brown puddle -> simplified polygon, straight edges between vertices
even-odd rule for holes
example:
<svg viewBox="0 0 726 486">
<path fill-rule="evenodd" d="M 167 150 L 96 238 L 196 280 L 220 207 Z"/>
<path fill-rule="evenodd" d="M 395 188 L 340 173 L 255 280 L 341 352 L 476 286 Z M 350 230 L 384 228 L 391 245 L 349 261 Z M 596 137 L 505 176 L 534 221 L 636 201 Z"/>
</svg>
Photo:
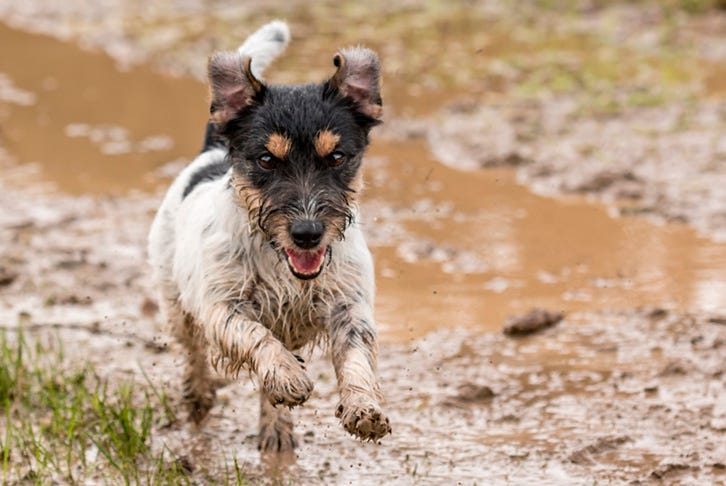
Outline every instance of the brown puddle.
<svg viewBox="0 0 726 486">
<path fill-rule="evenodd" d="M 726 65 L 723 63 L 714 63 L 708 66 L 708 68 L 704 70 L 705 74 L 703 82 L 705 91 L 711 96 L 716 97 L 726 96 Z"/>
<path fill-rule="evenodd" d="M 147 67 L 137 67 L 121 73 L 109 57 L 99 53 L 86 52 L 73 45 L 42 36 L 16 31 L 0 23 L 0 143 L 19 161 L 39 164 L 41 171 L 40 178 L 54 183 L 61 190 L 74 193 L 121 194 L 131 189 L 150 189 L 159 183 L 148 176 L 151 171 L 179 157 L 189 158 L 201 147 L 206 107 L 206 88 L 194 80 L 160 76 Z M 16 96 L 7 88 L 8 83 L 23 95 Z"/>
<path fill-rule="evenodd" d="M 726 245 L 697 237 L 690 228 L 680 225 L 658 226 L 639 218 L 612 218 L 604 208 L 577 197 L 553 199 L 537 196 L 515 182 L 511 169 L 492 169 L 475 172 L 461 172 L 436 163 L 419 142 L 375 143 L 371 153 L 387 160 L 374 170 L 385 170 L 385 179 L 400 182 L 370 187 L 366 195 L 401 210 L 390 218 L 406 230 L 405 240 L 394 247 L 386 246 L 376 249 L 378 277 L 378 314 L 388 337 L 406 338 L 419 336 L 435 328 L 460 326 L 486 330 L 499 330 L 508 316 L 522 313 L 536 306 L 566 311 L 662 305 L 675 308 L 724 311 L 726 287 Z M 400 256 L 412 242 L 422 248 L 411 251 L 409 264 Z M 431 201 L 420 210 L 410 209 L 423 199 Z"/>
<path fill-rule="evenodd" d="M 396 141 L 378 140 L 372 145 L 367 173 L 366 216 L 377 262 L 378 280 L 378 314 L 386 340 L 407 340 L 437 328 L 462 326 L 482 330 L 498 330 L 507 316 L 524 312 L 535 305 L 564 311 L 660 305 L 691 309 L 725 311 L 726 273 L 726 245 L 699 238 L 687 227 L 674 225 L 658 226 L 637 218 L 616 219 L 581 198 L 549 199 L 537 196 L 515 183 L 513 171 L 500 169 L 463 173 L 433 161 L 422 140 Z M 41 178 L 70 193 L 121 194 L 132 189 L 150 190 L 160 184 L 153 171 L 178 158 L 191 159 L 200 146 L 206 109 L 206 89 L 195 80 L 164 77 L 143 66 L 120 73 L 109 58 L 43 37 L 19 32 L 0 25 L 0 71 L 5 77 L 0 89 L 0 126 L 1 142 L 18 161 L 38 163 Z M 397 98 L 388 96 L 395 108 Z"/>
</svg>

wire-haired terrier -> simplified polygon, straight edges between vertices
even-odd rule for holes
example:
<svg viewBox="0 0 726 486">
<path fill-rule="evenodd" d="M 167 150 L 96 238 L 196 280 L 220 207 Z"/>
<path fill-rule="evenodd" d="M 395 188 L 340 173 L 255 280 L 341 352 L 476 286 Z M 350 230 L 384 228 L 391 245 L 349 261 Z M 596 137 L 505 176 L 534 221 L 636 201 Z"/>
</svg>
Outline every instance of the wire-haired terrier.
<svg viewBox="0 0 726 486">
<path fill-rule="evenodd" d="M 235 377 L 245 367 L 257 376 L 261 393 L 259 448 L 264 451 L 289 450 L 296 446 L 290 409 L 307 401 L 314 385 L 296 351 L 323 341 L 329 344 L 341 396 L 335 412 L 346 430 L 364 440 L 377 440 L 392 431 L 380 405 L 382 398 L 376 377 L 377 341 L 373 314 L 374 276 L 372 259 L 359 226 L 357 198 L 362 187 L 361 164 L 371 128 L 381 122 L 380 65 L 376 53 L 360 47 L 338 51 L 333 60 L 337 70 L 330 79 L 320 84 L 272 86 L 261 81 L 261 73 L 286 47 L 290 35 L 286 24 L 277 20 L 260 28 L 235 52 L 216 53 L 207 65 L 211 91 L 211 116 L 201 154 L 175 178 L 152 224 L 149 239 L 149 253 L 164 312 L 176 338 L 186 347 L 185 396 L 191 420 L 200 423 L 213 405 L 215 392 L 209 364 Z"/>
</svg>

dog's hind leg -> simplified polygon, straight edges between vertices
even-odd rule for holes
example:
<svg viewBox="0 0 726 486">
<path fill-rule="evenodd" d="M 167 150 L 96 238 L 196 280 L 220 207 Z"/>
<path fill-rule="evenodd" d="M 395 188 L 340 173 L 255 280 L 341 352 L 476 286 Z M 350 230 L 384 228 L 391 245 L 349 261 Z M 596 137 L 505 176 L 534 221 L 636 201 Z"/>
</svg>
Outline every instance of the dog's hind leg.
<svg viewBox="0 0 726 486">
<path fill-rule="evenodd" d="M 293 433 L 293 419 L 291 411 L 287 407 L 281 406 L 273 406 L 270 402 L 270 397 L 266 395 L 264 391 L 260 392 L 260 412 L 258 444 L 259 450 L 263 452 L 280 452 L 289 451 L 297 447 L 297 443 Z"/>
<path fill-rule="evenodd" d="M 207 415 L 214 403 L 216 392 L 216 381 L 212 378 L 209 361 L 206 341 L 198 326 L 191 315 L 183 311 L 177 301 L 167 301 L 166 310 L 170 326 L 176 338 L 185 348 L 187 353 L 185 366 L 183 390 L 185 403 L 189 416 L 189 420 L 199 424 Z"/>
</svg>

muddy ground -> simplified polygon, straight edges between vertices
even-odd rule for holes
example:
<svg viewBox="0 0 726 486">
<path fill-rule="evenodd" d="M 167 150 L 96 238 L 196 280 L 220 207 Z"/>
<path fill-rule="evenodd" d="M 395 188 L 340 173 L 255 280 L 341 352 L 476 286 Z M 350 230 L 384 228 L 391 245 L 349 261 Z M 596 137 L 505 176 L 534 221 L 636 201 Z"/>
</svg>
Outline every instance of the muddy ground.
<svg viewBox="0 0 726 486">
<path fill-rule="evenodd" d="M 254 437 L 259 397 L 246 379 L 219 389 L 219 400 L 204 428 L 195 430 L 182 421 L 154 432 L 152 448 L 167 447 L 199 469 L 221 457 L 236 457 L 248 478 L 302 481 L 306 484 L 372 484 L 386 481 L 398 484 L 475 483 L 589 484 L 593 481 L 701 484 L 726 480 L 726 387 L 726 329 L 723 316 L 650 308 L 573 312 L 551 329 L 530 337 L 512 338 L 496 332 L 480 333 L 446 326 L 408 344 L 387 341 L 380 350 L 380 373 L 394 432 L 380 444 L 362 444 L 345 435 L 332 414 L 336 401 L 334 375 L 328 359 L 317 353 L 310 373 L 318 379 L 310 402 L 296 411 L 298 431 L 303 440 L 295 458 L 258 458 Z M 78 361 L 89 359 L 110 382 L 143 381 L 142 370 L 169 394 L 173 408 L 180 408 L 180 349 L 163 335 L 144 265 L 143 241 L 152 205 L 146 200 L 81 200 L 54 196 L 49 200 L 7 190 L 2 195 L 4 221 L 3 268 L 13 283 L 4 282 L 2 298 L 4 316 L 22 312 L 30 333 L 59 339 Z"/>
<path fill-rule="evenodd" d="M 702 484 L 726 482 L 726 251 L 726 168 L 724 78 L 726 15 L 704 3 L 705 12 L 638 4 L 582 2 L 562 12 L 522 1 L 515 16 L 506 2 L 472 2 L 447 9 L 421 8 L 414 4 L 378 5 L 387 23 L 366 28 L 367 9 L 322 3 L 285 12 L 273 2 L 262 11 L 244 3 L 167 2 L 143 11 L 127 3 L 72 1 L 49 7 L 43 2 L 0 2 L 2 53 L 0 64 L 0 324 L 8 328 L 22 321 L 33 333 L 56 336 L 110 380 L 143 379 L 141 369 L 166 389 L 174 406 L 180 405 L 180 350 L 163 332 L 145 262 L 145 235 L 165 184 L 197 148 L 205 111 L 203 85 L 188 76 L 199 76 L 209 51 L 235 45 L 251 25 L 286 12 L 294 37 L 290 55 L 270 77 L 281 81 L 319 79 L 329 74 L 329 58 L 339 44 L 362 41 L 376 46 L 383 55 L 389 111 L 366 163 L 365 227 L 377 261 L 378 309 L 382 339 L 380 373 L 394 434 L 379 444 L 362 444 L 345 435 L 333 416 L 335 385 L 329 359 L 317 352 L 312 365 L 317 384 L 312 399 L 295 413 L 302 446 L 293 457 L 258 457 L 254 439 L 258 405 L 254 387 L 245 381 L 224 386 L 209 421 L 198 431 L 182 422 L 153 431 L 152 450 L 168 447 L 197 470 L 221 457 L 238 459 L 250 480 L 335 484 L 431 484 L 444 483 L 580 484 L 628 482 Z M 562 322 L 534 336 L 515 338 L 500 333 L 507 317 L 534 307 L 566 312 Z M 28 29 L 73 42 L 29 35 Z M 80 50 L 78 43 L 111 55 Z"/>
</svg>

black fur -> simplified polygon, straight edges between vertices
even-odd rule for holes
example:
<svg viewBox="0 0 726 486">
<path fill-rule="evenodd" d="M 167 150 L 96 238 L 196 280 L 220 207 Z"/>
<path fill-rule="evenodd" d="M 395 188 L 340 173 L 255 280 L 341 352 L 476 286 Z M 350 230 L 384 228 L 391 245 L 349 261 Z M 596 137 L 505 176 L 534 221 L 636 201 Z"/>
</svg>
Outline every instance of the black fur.
<svg viewBox="0 0 726 486">
<path fill-rule="evenodd" d="M 211 120 L 207 122 L 205 131 L 205 135 L 204 139 L 203 146 L 200 152 L 201 153 L 208 151 L 215 148 L 225 148 L 226 146 L 225 140 L 218 132 L 218 128 Z"/>
<path fill-rule="evenodd" d="M 266 86 L 253 97 L 253 102 L 220 128 L 220 134 L 227 140 L 234 170 L 263 195 L 264 203 L 259 215 L 259 226 L 267 232 L 268 217 L 285 213 L 289 221 L 295 221 L 314 200 L 315 219 L 334 227 L 341 237 L 352 216 L 349 196 L 354 192 L 351 185 L 359 169 L 364 150 L 368 144 L 369 130 L 380 121 L 365 115 L 352 99 L 341 95 L 335 87 L 327 83 L 292 86 Z M 330 130 L 341 138 L 336 151 L 345 155 L 345 162 L 334 168 L 329 159 L 323 159 L 315 152 L 314 139 L 321 130 Z M 273 169 L 265 169 L 257 162 L 261 156 L 268 155 L 266 145 L 272 132 L 284 135 L 293 143 L 287 160 L 275 160 Z"/>
<path fill-rule="evenodd" d="M 193 173 L 188 183 L 183 192 L 182 199 L 183 199 L 193 191 L 196 186 L 203 182 L 217 179 L 225 175 L 229 169 L 231 165 L 227 157 L 223 159 L 205 166 Z"/>
</svg>

